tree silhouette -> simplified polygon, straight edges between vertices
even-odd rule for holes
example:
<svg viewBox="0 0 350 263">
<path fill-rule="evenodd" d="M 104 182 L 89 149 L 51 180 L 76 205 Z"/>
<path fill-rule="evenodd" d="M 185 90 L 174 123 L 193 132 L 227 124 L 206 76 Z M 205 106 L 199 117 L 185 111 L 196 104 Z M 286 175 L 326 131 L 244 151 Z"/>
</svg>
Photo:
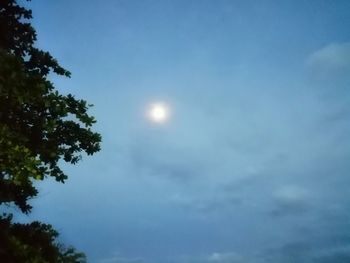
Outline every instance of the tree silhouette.
<svg viewBox="0 0 350 263">
<path fill-rule="evenodd" d="M 32 12 L 17 4 L 15 0 L 0 0 L 0 206 L 15 204 L 23 213 L 28 213 L 32 210 L 28 200 L 38 194 L 34 184 L 35 180 L 42 180 L 48 177 L 53 177 L 58 181 L 63 183 L 67 179 L 67 175 L 59 167 L 59 160 L 74 164 L 80 160 L 82 151 L 90 155 L 100 150 L 101 136 L 91 130 L 91 126 L 95 123 L 95 119 L 87 113 L 89 106 L 86 101 L 77 99 L 72 95 L 63 95 L 58 92 L 48 77 L 49 72 L 69 78 L 70 73 L 59 65 L 57 61 L 49 53 L 35 47 L 36 33 L 29 21 L 32 17 Z M 7 262 L 60 262 L 59 257 L 67 256 L 64 262 L 80 262 L 79 255 L 75 255 L 71 248 L 64 249 L 54 242 L 58 234 L 50 226 L 36 222 L 25 225 L 11 223 L 12 219 L 11 214 L 4 214 L 0 219 L 0 259 L 9 256 Z M 45 251 L 51 255 L 58 254 L 50 259 L 44 255 Z M 44 247 L 45 241 L 53 247 Z"/>
</svg>

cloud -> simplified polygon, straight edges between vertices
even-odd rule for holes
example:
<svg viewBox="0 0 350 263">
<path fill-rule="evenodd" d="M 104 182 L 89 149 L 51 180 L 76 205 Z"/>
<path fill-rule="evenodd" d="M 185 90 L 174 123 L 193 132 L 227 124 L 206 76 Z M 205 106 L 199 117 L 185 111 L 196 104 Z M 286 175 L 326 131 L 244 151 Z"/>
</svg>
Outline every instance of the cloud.
<svg viewBox="0 0 350 263">
<path fill-rule="evenodd" d="M 180 263 L 240 263 L 247 262 L 247 260 L 245 256 L 241 255 L 236 252 L 232 251 L 228 251 L 224 252 L 214 252 L 210 254 L 194 256 L 183 256 L 176 260 L 175 261 L 175 262 Z"/>
<path fill-rule="evenodd" d="M 343 263 L 350 262 L 350 245 L 348 244 L 344 246 L 335 247 L 321 252 L 320 251 L 319 255 L 315 256 L 313 262 L 318 263 Z"/>
<path fill-rule="evenodd" d="M 155 138 L 140 138 L 130 145 L 129 153 L 132 165 L 136 169 L 136 173 L 152 175 L 177 181 L 188 181 L 202 173 L 204 165 L 200 159 L 190 151 L 187 151 L 179 147 L 173 145 L 166 140 L 158 142 Z"/>
<path fill-rule="evenodd" d="M 233 194 L 230 195 L 224 192 L 219 192 L 218 194 L 214 194 L 202 196 L 194 196 L 179 194 L 177 194 L 170 196 L 169 201 L 187 210 L 187 209 L 206 216 L 213 215 L 217 213 L 222 213 L 226 212 L 233 211 L 236 206 L 241 205 L 243 201 L 241 197 Z M 217 191 L 221 191 L 220 189 Z"/>
<path fill-rule="evenodd" d="M 223 253 L 217 252 L 215 252 L 209 256 L 207 261 L 209 262 L 226 263 L 233 263 L 244 262 L 243 257 L 240 255 L 234 252 L 227 252 Z"/>
<path fill-rule="evenodd" d="M 308 67 L 314 71 L 322 73 L 330 73 L 340 71 L 344 71 L 342 70 L 349 71 L 350 69 L 350 41 L 345 43 L 333 43 L 326 46 L 312 53 L 307 59 L 306 63 Z"/>
<path fill-rule="evenodd" d="M 99 260 L 98 259 L 98 263 L 146 263 L 142 258 L 138 258 L 132 257 L 133 258 L 128 257 L 124 257 L 122 256 L 118 253 L 114 253 L 109 257 L 103 258 Z"/>
<path fill-rule="evenodd" d="M 317 240 L 313 241 L 307 239 L 301 240 L 290 241 L 280 245 L 276 245 L 271 247 L 246 254 L 233 251 L 214 252 L 206 255 L 192 256 L 184 256 L 179 259 L 175 259 L 171 262 L 182 263 L 247 263 L 245 262 L 254 263 L 296 263 L 294 262 L 303 263 L 345 263 L 350 262 L 350 245 L 347 240 L 344 240 L 340 243 L 333 243 L 330 241 L 323 244 L 321 243 L 325 240 Z"/>
<path fill-rule="evenodd" d="M 281 246 L 266 250 L 261 252 L 257 258 L 260 258 L 260 260 L 257 259 L 252 262 L 271 263 L 292 263 L 296 262 L 301 263 L 345 263 L 350 262 L 350 247 L 349 243 L 345 243 L 338 245 L 329 244 L 326 246 L 318 246 L 314 244 L 307 242 L 302 242 L 291 242 Z"/>
<path fill-rule="evenodd" d="M 274 216 L 297 215 L 303 214 L 310 210 L 311 206 L 311 198 L 310 193 L 303 188 L 296 186 L 290 185 L 288 186 L 284 186 L 278 189 L 274 194 L 275 203 L 275 207 L 272 211 L 271 214 Z"/>
<path fill-rule="evenodd" d="M 309 243 L 299 242 L 292 242 L 276 247 L 270 249 L 266 249 L 266 250 L 261 252 L 260 257 L 262 259 L 261 262 L 265 263 L 269 262 L 270 263 L 292 263 L 296 262 L 301 263 L 306 262 L 304 263 L 310 262 L 312 248 Z"/>
</svg>

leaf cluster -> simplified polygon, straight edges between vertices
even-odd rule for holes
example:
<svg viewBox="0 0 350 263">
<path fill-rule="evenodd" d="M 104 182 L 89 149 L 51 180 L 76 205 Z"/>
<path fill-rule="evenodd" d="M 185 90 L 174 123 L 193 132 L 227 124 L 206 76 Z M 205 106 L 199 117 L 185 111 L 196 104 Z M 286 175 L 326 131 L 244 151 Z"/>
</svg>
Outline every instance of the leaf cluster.
<svg viewBox="0 0 350 263">
<path fill-rule="evenodd" d="M 1 262 L 14 263 L 20 262 L 33 263 L 75 263 L 79 262 L 82 263 L 86 262 L 86 258 L 84 254 L 76 251 L 73 247 L 66 247 L 57 242 L 58 232 L 53 229 L 50 225 L 41 223 L 36 221 L 28 224 L 11 223 L 11 216 L 2 216 L 0 219 L 0 256 Z"/>
<path fill-rule="evenodd" d="M 12 201 L 24 212 L 29 212 L 31 207 L 28 203 L 29 199 L 38 193 L 33 185 L 33 180 L 41 180 L 48 176 L 54 177 L 58 181 L 63 182 L 68 178 L 58 165 L 61 160 L 74 164 L 80 160 L 82 151 L 90 155 L 100 150 L 100 144 L 101 138 L 99 134 L 92 131 L 91 127 L 95 122 L 95 118 L 87 113 L 89 106 L 86 101 L 77 99 L 71 94 L 63 95 L 58 92 L 48 78 L 48 74 L 52 72 L 64 76 L 70 76 L 69 72 L 62 68 L 50 54 L 36 48 L 34 44 L 36 37 L 35 31 L 27 21 L 31 16 L 31 12 L 19 6 L 12 0 L 1 0 L 0 5 L 0 148 L 0 203 Z"/>
<path fill-rule="evenodd" d="M 16 0 L 0 0 L 0 209 L 13 204 L 24 213 L 29 213 L 32 208 L 28 201 L 37 195 L 38 191 L 35 186 L 35 181 L 51 177 L 60 182 L 64 183 L 67 177 L 60 167 L 62 160 L 75 165 L 81 158 L 81 153 L 91 155 L 100 150 L 101 135 L 91 129 L 96 120 L 88 112 L 90 105 L 84 100 L 78 99 L 71 94 L 65 95 L 58 92 L 49 78 L 51 73 L 70 78 L 70 72 L 61 67 L 51 54 L 36 47 L 35 42 L 37 38 L 36 33 L 30 22 L 32 15 L 31 11 L 17 4 Z M 58 233 L 49 225 L 37 222 L 27 224 L 13 223 L 11 214 L 4 213 L 0 218 L 0 262 L 27 262 L 38 263 L 55 262 L 59 263 L 68 262 L 85 262 L 85 255 L 77 252 L 71 247 L 65 247 L 57 242 Z"/>
</svg>

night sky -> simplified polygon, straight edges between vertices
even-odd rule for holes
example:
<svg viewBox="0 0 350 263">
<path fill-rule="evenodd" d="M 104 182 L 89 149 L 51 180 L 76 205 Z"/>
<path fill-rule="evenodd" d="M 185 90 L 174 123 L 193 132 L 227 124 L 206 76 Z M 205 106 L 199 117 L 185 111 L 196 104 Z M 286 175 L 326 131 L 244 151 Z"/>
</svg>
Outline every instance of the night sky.
<svg viewBox="0 0 350 263">
<path fill-rule="evenodd" d="M 38 47 L 51 52 L 63 66 L 72 72 L 72 79 L 50 76 L 58 90 L 64 94 L 71 93 L 95 105 L 89 112 L 98 119 L 94 129 L 103 135 L 102 151 L 92 157 L 83 156 L 83 161 L 76 166 L 62 165 L 70 177 L 64 185 L 50 180 L 39 184 L 39 196 L 31 202 L 34 212 L 20 220 L 41 220 L 52 224 L 61 234 L 61 241 L 85 252 L 91 263 L 350 263 L 350 15 L 350 1 L 297 0 L 261 1 L 154 0 L 56 1 L 35 0 L 24 4 L 33 10 L 33 24 L 38 34 Z M 165 122 L 152 122 L 146 113 L 152 103 L 162 103 L 168 107 L 170 114 Z"/>
</svg>

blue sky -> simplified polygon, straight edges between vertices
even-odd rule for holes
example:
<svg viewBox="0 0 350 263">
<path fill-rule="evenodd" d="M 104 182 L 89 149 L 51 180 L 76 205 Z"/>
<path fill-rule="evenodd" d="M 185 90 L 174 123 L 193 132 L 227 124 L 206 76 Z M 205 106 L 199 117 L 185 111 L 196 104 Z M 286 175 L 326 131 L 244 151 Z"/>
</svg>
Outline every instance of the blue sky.
<svg viewBox="0 0 350 263">
<path fill-rule="evenodd" d="M 31 202 L 36 207 L 28 219 L 39 219 L 52 223 L 62 234 L 60 239 L 86 252 L 91 263 L 261 263 L 350 262 L 350 193 L 349 189 L 350 125 L 350 10 L 350 1 L 180 1 L 159 0 L 53 1 L 36 0 L 28 3 L 34 13 L 34 25 L 38 33 L 38 46 L 51 52 L 72 74 L 72 79 L 51 78 L 62 93 L 71 93 L 94 104 L 91 112 L 97 119 L 96 130 L 103 135 L 102 151 L 93 157 L 86 157 L 76 166 L 64 166 L 70 178 L 63 186 L 52 181 L 41 183 L 39 197 Z M 168 103 L 172 113 L 168 123 L 156 125 L 144 117 L 148 105 L 158 101 Z"/>
</svg>

